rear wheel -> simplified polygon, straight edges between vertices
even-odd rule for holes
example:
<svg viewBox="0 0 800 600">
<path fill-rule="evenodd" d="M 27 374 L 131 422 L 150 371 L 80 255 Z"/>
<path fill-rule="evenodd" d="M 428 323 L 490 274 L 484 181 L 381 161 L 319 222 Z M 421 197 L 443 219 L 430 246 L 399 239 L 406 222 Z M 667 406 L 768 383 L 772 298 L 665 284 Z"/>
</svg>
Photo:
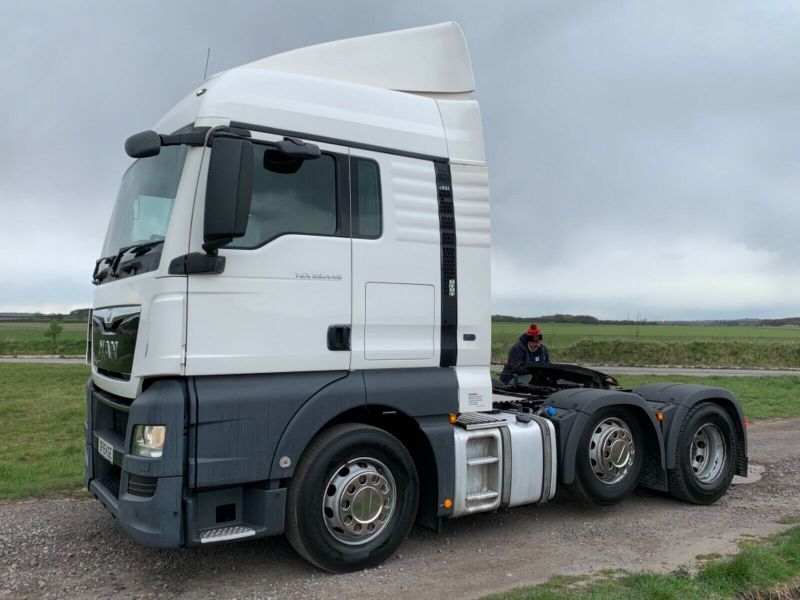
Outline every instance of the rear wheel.
<svg viewBox="0 0 800 600">
<path fill-rule="evenodd" d="M 638 421 L 631 411 L 623 407 L 607 407 L 592 415 L 592 422 L 582 431 L 578 446 L 575 469 L 575 482 L 567 487 L 576 496 L 601 505 L 612 505 L 621 501 L 632 493 L 638 484 L 643 462 L 644 441 L 642 431 Z"/>
<path fill-rule="evenodd" d="M 668 482 L 669 492 L 673 497 L 696 504 L 711 504 L 720 498 L 727 490 L 734 476 L 737 447 L 733 423 L 729 414 L 719 405 L 706 402 L 697 405 L 690 410 L 681 427 L 677 444 L 674 469 L 668 471 Z"/>
<path fill-rule="evenodd" d="M 373 567 L 387 559 L 405 540 L 414 522 L 418 499 L 418 482 L 413 460 L 404 446 L 394 437 L 381 429 L 361 424 L 344 424 L 334 426 L 319 435 L 303 455 L 290 484 L 287 500 L 286 536 L 299 554 L 322 569 L 334 572 L 344 572 Z"/>
</svg>

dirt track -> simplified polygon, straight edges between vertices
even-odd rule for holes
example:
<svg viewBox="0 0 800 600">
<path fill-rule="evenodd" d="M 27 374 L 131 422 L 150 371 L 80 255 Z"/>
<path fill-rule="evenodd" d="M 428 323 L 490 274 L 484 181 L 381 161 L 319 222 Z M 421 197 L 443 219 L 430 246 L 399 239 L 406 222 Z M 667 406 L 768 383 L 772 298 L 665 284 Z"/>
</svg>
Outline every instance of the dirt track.
<svg viewBox="0 0 800 600">
<path fill-rule="evenodd" d="M 447 522 L 441 534 L 416 529 L 396 557 L 372 571 L 336 576 L 317 571 L 297 557 L 283 538 L 272 539 L 197 550 L 157 550 L 141 547 L 130 541 L 96 501 L 65 498 L 0 504 L 0 598 L 78 597 L 285 598 L 469 598 L 522 585 L 540 582 L 555 574 L 583 574 L 602 568 L 670 570 L 693 561 L 698 554 L 735 552 L 736 541 L 746 536 L 760 536 L 786 528 L 776 522 L 779 518 L 800 515 L 800 419 L 753 424 L 750 429 L 750 461 L 763 468 L 763 477 L 757 482 L 736 486 L 714 507 L 694 507 L 643 491 L 616 508 L 582 507 L 568 498 L 557 497 L 551 504 Z"/>
</svg>

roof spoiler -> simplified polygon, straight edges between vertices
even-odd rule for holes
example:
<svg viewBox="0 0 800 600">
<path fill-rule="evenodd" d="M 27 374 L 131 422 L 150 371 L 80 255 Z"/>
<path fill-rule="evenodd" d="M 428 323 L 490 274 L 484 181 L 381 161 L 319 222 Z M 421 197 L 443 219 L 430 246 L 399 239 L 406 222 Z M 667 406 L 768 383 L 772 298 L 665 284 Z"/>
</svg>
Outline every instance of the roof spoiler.
<svg viewBox="0 0 800 600">
<path fill-rule="evenodd" d="M 475 91 L 475 82 L 466 41 L 461 27 L 455 21 L 335 41 L 289 51 L 246 64 L 244 68 L 268 69 L 339 80 L 399 91 L 426 94 L 463 94 Z"/>
</svg>

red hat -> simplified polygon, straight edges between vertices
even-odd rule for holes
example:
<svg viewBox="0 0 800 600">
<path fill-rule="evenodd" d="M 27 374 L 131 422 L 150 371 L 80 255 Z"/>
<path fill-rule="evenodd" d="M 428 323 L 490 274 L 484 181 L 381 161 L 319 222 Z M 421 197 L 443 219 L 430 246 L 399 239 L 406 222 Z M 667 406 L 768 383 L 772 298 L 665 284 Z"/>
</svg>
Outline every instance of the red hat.
<svg viewBox="0 0 800 600">
<path fill-rule="evenodd" d="M 535 337 L 540 340 L 543 338 L 542 334 L 537 324 L 532 323 L 526 333 L 529 338 Z"/>
</svg>

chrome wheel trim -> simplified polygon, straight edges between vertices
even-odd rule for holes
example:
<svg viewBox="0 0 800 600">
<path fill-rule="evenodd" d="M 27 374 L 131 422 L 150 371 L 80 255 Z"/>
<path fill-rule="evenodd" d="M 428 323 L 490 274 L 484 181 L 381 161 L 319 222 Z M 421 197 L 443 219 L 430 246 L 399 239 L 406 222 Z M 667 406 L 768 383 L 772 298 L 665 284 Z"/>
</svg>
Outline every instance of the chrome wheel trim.
<svg viewBox="0 0 800 600">
<path fill-rule="evenodd" d="M 709 484 L 715 481 L 721 475 L 726 459 L 726 449 L 724 437 L 719 427 L 712 423 L 706 423 L 697 430 L 692 440 L 690 450 L 690 464 L 695 476 L 700 483 Z"/>
<path fill-rule="evenodd" d="M 589 460 L 592 471 L 599 481 L 605 484 L 614 484 L 619 482 L 627 476 L 633 464 L 636 450 L 631 430 L 623 420 L 615 417 L 611 417 L 597 424 L 589 441 Z"/>
<path fill-rule="evenodd" d="M 373 540 L 385 530 L 394 512 L 397 493 L 395 481 L 389 469 L 379 460 L 369 457 L 362 457 L 350 460 L 336 469 L 324 491 L 322 506 L 323 520 L 328 531 L 337 541 L 349 545 L 361 545 Z"/>
</svg>

